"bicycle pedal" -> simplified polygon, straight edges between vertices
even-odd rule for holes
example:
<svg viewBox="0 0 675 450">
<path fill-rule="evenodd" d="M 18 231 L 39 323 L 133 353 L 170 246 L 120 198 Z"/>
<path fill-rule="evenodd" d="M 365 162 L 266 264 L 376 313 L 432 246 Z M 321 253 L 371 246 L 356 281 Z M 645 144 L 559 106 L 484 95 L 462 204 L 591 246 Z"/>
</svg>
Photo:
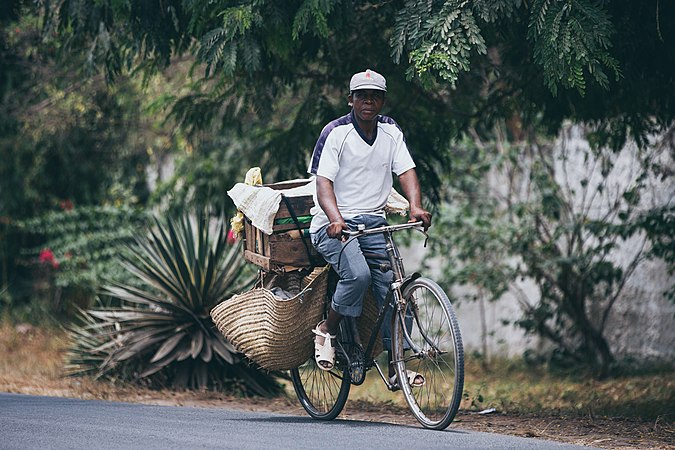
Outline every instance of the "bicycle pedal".
<svg viewBox="0 0 675 450">
<path fill-rule="evenodd" d="M 355 385 L 359 385 L 363 383 L 365 379 L 365 367 L 363 363 L 358 361 L 354 361 L 350 366 L 350 377 L 351 383 Z"/>
<path fill-rule="evenodd" d="M 351 383 L 355 385 L 359 385 L 363 383 L 365 379 L 365 373 L 366 375 L 364 356 L 363 351 L 360 346 L 354 345 L 350 350 L 350 358 L 349 356 L 350 363 L 349 367 L 350 377 Z"/>
</svg>

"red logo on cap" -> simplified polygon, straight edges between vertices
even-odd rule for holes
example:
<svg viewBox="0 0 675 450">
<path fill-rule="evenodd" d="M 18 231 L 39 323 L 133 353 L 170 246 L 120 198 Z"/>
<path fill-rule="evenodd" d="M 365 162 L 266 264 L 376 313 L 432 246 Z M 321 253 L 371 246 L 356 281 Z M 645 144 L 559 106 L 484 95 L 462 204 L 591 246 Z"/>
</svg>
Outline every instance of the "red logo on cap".
<svg viewBox="0 0 675 450">
<path fill-rule="evenodd" d="M 365 77 L 367 78 L 371 78 L 371 76 L 370 72 L 366 72 Z"/>
</svg>

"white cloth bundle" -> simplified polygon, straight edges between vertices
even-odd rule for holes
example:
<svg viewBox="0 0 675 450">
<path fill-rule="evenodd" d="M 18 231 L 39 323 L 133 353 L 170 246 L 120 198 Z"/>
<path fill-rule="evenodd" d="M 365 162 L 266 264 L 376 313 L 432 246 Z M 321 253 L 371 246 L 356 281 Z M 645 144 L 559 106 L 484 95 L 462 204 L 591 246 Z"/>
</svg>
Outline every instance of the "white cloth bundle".
<svg viewBox="0 0 675 450">
<path fill-rule="evenodd" d="M 253 186 L 242 183 L 237 183 L 227 193 L 233 201 L 236 206 L 251 222 L 257 228 L 270 236 L 273 231 L 274 219 L 280 204 L 282 194 L 287 197 L 314 195 L 316 187 L 314 177 L 305 184 L 294 188 L 279 190 L 275 190 L 265 186 Z M 386 213 L 405 215 L 409 207 L 409 202 L 392 187 L 385 209 Z M 304 180 L 291 180 L 286 183 L 301 182 Z"/>
<path fill-rule="evenodd" d="M 234 202 L 236 206 L 252 223 L 257 228 L 261 230 L 268 235 L 272 235 L 274 218 L 278 210 L 281 199 L 281 191 L 262 186 L 250 186 L 243 183 L 237 183 L 227 193 Z"/>
</svg>

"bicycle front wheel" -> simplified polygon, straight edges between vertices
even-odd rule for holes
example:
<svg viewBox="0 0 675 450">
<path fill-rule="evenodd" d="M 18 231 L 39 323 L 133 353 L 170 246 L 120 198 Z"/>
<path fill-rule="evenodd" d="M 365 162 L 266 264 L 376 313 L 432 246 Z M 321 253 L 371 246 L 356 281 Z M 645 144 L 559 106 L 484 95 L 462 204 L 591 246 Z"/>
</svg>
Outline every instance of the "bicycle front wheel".
<svg viewBox="0 0 675 450">
<path fill-rule="evenodd" d="M 350 388 L 350 376 L 347 365 L 337 361 L 334 368 L 329 371 L 325 371 L 318 367 L 314 358 L 310 358 L 306 363 L 299 367 L 291 370 L 291 377 L 296 394 L 303 407 L 312 418 L 323 420 L 331 420 L 338 416 L 346 403 Z"/>
<path fill-rule="evenodd" d="M 445 292 L 432 280 L 425 278 L 417 278 L 405 288 L 403 295 L 406 301 L 406 311 L 399 311 L 393 321 L 392 339 L 395 367 L 401 389 L 414 416 L 424 427 L 439 430 L 445 429 L 453 420 L 459 408 L 463 389 L 464 373 L 464 352 L 457 318 L 453 308 Z M 420 386 L 410 386 L 420 379 L 408 380 L 408 371 L 418 372 L 424 379 L 424 384 Z"/>
</svg>

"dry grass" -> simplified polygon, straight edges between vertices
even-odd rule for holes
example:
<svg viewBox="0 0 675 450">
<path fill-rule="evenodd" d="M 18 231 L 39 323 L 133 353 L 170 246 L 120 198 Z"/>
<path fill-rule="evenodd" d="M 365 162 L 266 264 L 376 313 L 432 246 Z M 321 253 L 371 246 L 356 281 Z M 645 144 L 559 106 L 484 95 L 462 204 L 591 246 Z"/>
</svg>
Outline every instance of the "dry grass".
<svg viewBox="0 0 675 450">
<path fill-rule="evenodd" d="M 29 325 L 20 325 L 13 327 L 5 324 L 0 327 L 0 388 L 5 391 L 18 392 L 32 388 L 40 393 L 40 386 L 44 386 L 45 392 L 52 390 L 57 386 L 62 387 L 59 381 L 65 344 L 65 337 L 63 333 L 55 330 L 48 330 L 38 329 Z"/>
<path fill-rule="evenodd" d="M 649 374 L 628 375 L 600 381 L 582 374 L 570 375 L 556 375 L 541 367 L 529 367 L 520 362 L 500 361 L 487 370 L 470 358 L 467 362 L 467 372 L 465 388 L 466 399 L 462 407 L 469 409 L 483 409 L 493 407 L 505 413 L 553 414 L 580 417 L 611 417 L 634 418 L 639 420 L 668 422 L 672 423 L 675 419 L 675 371 L 663 369 Z"/>
<path fill-rule="evenodd" d="M 474 359 L 466 358 L 464 396 L 461 406 L 462 410 L 472 412 L 493 408 L 502 413 L 549 415 L 586 418 L 609 417 L 673 423 L 675 419 L 675 372 L 664 370 L 657 373 L 626 376 L 600 381 L 590 377 L 563 375 L 556 375 L 541 367 L 528 367 L 521 362 L 501 361 L 493 363 L 488 370 Z M 373 372 L 362 386 L 352 388 L 350 398 L 372 403 L 406 407 L 403 397 L 397 393 L 391 393 L 384 388 L 379 376 Z"/>
<path fill-rule="evenodd" d="M 674 406 L 675 379 L 672 372 L 630 376 L 604 381 L 553 375 L 547 371 L 508 362 L 499 362 L 488 372 L 477 361 L 467 360 L 465 395 L 455 426 L 459 428 L 541 438 L 611 449 L 639 448 L 675 449 Z M 0 324 L 0 392 L 7 392 L 135 402 L 151 404 L 214 407 L 229 407 L 246 410 L 261 410 L 304 415 L 290 388 L 287 396 L 276 399 L 246 399 L 222 393 L 163 390 L 159 391 L 85 378 L 68 378 L 60 375 L 67 342 L 64 332 L 60 330 Z M 358 420 L 372 420 L 415 425 L 401 394 L 387 391 L 374 370 L 362 386 L 353 387 L 343 417 Z M 480 416 L 479 411 L 495 407 L 495 413 Z"/>
<path fill-rule="evenodd" d="M 87 399 L 114 400 L 164 405 L 185 405 L 220 406 L 231 403 L 257 410 L 260 404 L 269 404 L 271 408 L 281 410 L 292 406 L 293 398 L 282 398 L 273 400 L 253 399 L 243 399 L 227 394 L 209 391 L 197 391 L 153 390 L 107 380 L 96 380 L 89 378 L 77 378 L 65 377 L 62 370 L 67 346 L 67 336 L 63 330 L 48 328 L 38 328 L 28 325 L 11 326 L 7 324 L 0 324 L 0 392 L 7 392 L 40 395 L 63 396 Z"/>
</svg>

